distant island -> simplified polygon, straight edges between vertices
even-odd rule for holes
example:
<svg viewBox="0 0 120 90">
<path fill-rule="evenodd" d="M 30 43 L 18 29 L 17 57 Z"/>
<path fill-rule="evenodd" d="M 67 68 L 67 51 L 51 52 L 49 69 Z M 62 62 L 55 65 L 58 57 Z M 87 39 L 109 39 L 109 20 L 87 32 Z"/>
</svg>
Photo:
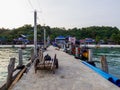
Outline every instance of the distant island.
<svg viewBox="0 0 120 90">
<path fill-rule="evenodd" d="M 43 42 L 43 30 L 46 29 L 46 34 L 47 38 L 49 36 L 51 41 L 55 41 L 54 40 L 56 37 L 61 35 L 66 37 L 69 36 L 76 37 L 77 40 L 82 40 L 88 38 L 90 38 L 95 40 L 95 44 L 103 43 L 106 44 L 120 44 L 120 31 L 117 27 L 105 26 L 93 26 L 81 28 L 75 28 L 77 27 L 70 29 L 61 28 L 55 27 L 53 28 L 49 26 L 45 26 L 37 25 L 37 34 L 38 42 Z M 34 31 L 34 27 L 31 25 L 26 24 L 26 25 L 17 28 L 11 29 L 0 28 L 0 44 L 14 44 L 16 39 L 17 39 L 22 36 L 20 35 L 25 35 L 25 36 L 31 45 L 32 43 L 33 45 Z M 18 42 L 18 44 L 20 44 L 23 42 Z"/>
</svg>

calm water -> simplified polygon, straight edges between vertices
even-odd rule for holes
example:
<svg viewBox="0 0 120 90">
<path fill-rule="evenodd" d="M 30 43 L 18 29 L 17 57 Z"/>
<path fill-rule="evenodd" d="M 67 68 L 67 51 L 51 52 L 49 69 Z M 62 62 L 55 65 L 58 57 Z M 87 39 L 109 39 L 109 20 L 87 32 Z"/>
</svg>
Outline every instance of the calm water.
<svg viewBox="0 0 120 90">
<path fill-rule="evenodd" d="M 108 63 L 109 73 L 109 74 L 113 74 L 111 75 L 115 76 L 120 79 L 120 48 L 99 48 L 97 49 L 93 49 L 93 58 L 94 56 L 93 60 L 96 61 L 95 63 L 98 68 L 101 68 L 100 63 L 100 57 L 103 55 L 105 55 Z"/>
<path fill-rule="evenodd" d="M 7 71 L 7 67 L 9 63 L 10 58 L 15 57 L 16 59 L 16 64 L 14 65 L 18 65 L 18 48 L 0 48 L 0 87 L 2 83 L 6 82 Z M 31 48 L 27 48 L 23 50 L 22 49 L 23 55 L 23 63 L 26 64 L 27 63 L 30 56 L 30 52 Z"/>
</svg>

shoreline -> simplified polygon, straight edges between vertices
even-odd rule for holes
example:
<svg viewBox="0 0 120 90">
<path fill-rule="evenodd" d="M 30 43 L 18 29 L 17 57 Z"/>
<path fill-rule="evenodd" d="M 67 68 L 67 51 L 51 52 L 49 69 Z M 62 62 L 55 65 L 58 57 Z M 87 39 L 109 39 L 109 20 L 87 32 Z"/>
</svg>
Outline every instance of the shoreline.
<svg viewBox="0 0 120 90">
<path fill-rule="evenodd" d="M 90 45 L 80 45 L 82 46 L 86 46 L 92 48 L 120 48 L 120 45 L 108 45 L 104 44 L 100 45 L 92 45 L 88 44 Z"/>
<path fill-rule="evenodd" d="M 14 47 L 12 48 L 17 47 L 34 47 L 34 45 L 32 44 L 28 45 L 0 45 L 0 48 L 9 48 L 12 47 L 10 48 Z"/>
<path fill-rule="evenodd" d="M 94 45 L 90 44 L 84 45 L 83 44 L 79 46 L 84 46 L 92 48 L 120 48 L 120 45 L 102 45 L 104 44 L 100 45 Z M 0 48 L 4 48 L 17 47 L 34 47 L 34 44 L 29 44 L 31 45 L 25 45 L 27 46 L 21 45 L 0 45 Z"/>
</svg>

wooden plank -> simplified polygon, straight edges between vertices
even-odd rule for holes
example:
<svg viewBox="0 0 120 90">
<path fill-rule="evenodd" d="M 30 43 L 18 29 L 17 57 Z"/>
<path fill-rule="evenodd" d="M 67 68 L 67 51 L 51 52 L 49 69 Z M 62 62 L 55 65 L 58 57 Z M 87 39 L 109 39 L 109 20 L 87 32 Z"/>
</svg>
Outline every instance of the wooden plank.
<svg viewBox="0 0 120 90">
<path fill-rule="evenodd" d="M 12 90 L 12 87 L 16 84 L 23 74 L 25 72 L 26 68 L 27 67 L 23 68 L 19 74 L 16 78 L 12 83 L 8 90 Z"/>
</svg>

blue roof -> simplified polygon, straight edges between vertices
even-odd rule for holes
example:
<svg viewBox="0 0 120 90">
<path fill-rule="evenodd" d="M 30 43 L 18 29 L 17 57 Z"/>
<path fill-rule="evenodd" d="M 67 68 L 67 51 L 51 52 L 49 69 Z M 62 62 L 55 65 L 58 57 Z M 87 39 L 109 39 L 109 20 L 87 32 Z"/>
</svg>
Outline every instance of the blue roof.
<svg viewBox="0 0 120 90">
<path fill-rule="evenodd" d="M 93 40 L 87 40 L 84 42 L 89 42 L 87 43 L 92 42 L 93 42 Z"/>
<path fill-rule="evenodd" d="M 63 36 L 59 36 L 54 39 L 65 39 L 65 37 Z"/>
<path fill-rule="evenodd" d="M 85 42 L 90 43 L 94 42 L 94 40 L 90 38 L 89 38 L 85 40 Z"/>
</svg>

